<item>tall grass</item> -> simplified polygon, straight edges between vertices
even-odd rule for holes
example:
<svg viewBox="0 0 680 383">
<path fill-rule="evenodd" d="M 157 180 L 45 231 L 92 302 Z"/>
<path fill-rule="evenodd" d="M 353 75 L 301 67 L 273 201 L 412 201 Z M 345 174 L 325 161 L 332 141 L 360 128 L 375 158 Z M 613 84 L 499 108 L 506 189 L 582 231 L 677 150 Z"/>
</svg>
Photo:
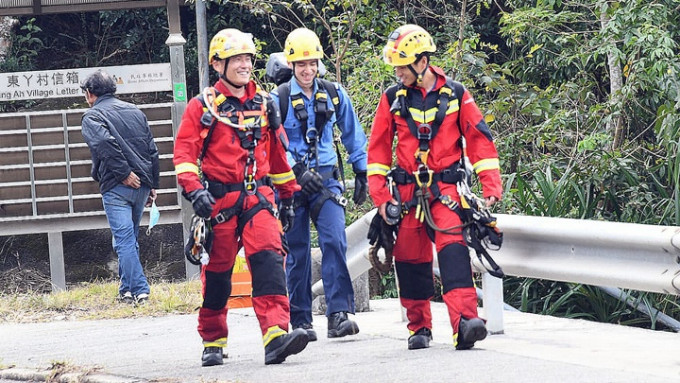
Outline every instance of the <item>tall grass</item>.
<svg viewBox="0 0 680 383">
<path fill-rule="evenodd" d="M 59 320 L 77 320 L 125 318 L 143 316 L 157 316 L 171 314 L 187 314 L 195 312 L 201 304 L 201 285 L 199 280 L 179 283 L 160 283 L 152 284 L 150 298 L 146 303 L 139 306 L 117 302 L 118 283 L 114 282 L 102 283 L 90 283 L 61 292 L 46 294 L 38 293 L 0 294 L 0 322 L 12 322 L 16 323 L 31 322 L 41 322 Z"/>
</svg>

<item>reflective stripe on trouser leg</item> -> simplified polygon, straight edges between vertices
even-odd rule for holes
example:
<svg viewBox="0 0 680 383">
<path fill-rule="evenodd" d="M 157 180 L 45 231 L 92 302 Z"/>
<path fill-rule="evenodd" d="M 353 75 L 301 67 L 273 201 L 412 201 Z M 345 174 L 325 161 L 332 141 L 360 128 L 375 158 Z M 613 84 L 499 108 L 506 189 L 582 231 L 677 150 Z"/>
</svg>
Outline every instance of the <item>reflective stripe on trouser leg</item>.
<svg viewBox="0 0 680 383">
<path fill-rule="evenodd" d="M 311 306 L 312 302 L 311 281 L 311 253 L 310 228 L 309 211 L 306 206 L 301 206 L 295 210 L 295 217 L 294 226 L 286 233 L 286 237 L 289 247 L 289 253 L 286 258 L 286 270 L 288 293 L 290 304 L 290 319 L 292 326 L 298 326 L 307 323 L 312 323 L 312 319 Z"/>
<path fill-rule="evenodd" d="M 263 336 L 272 327 L 276 326 L 287 332 L 290 319 L 289 312 L 290 308 L 288 298 L 286 292 L 286 283 L 285 272 L 283 266 L 283 256 L 278 252 L 271 250 L 265 250 L 247 256 L 248 262 L 252 277 L 253 293 L 253 307 L 260 324 L 261 329 Z"/>
<path fill-rule="evenodd" d="M 407 313 L 407 317 L 409 322 L 407 326 L 409 330 L 414 332 L 423 327 L 432 328 L 431 322 L 432 318 L 430 306 L 430 300 L 434 294 L 434 285 L 431 262 L 421 263 L 416 264 L 401 262 L 395 262 L 396 269 L 398 278 L 401 302 Z"/>
<path fill-rule="evenodd" d="M 226 321 L 227 313 L 226 303 L 231 292 L 231 270 L 224 272 L 212 272 L 203 267 L 201 276 L 203 284 L 203 304 L 199 311 L 198 322 L 199 320 L 198 331 L 201 337 L 205 341 L 214 341 L 228 336 L 228 330 Z"/>
<path fill-rule="evenodd" d="M 318 233 L 320 249 L 322 253 L 321 272 L 327 309 L 326 316 L 338 312 L 344 312 L 355 313 L 354 293 L 351 279 L 347 265 L 346 258 L 347 242 L 345 230 L 345 209 L 332 200 L 328 198 L 321 208 L 315 226 Z M 325 183 L 331 193 L 341 194 L 341 187 L 336 179 L 328 179 Z"/>
</svg>

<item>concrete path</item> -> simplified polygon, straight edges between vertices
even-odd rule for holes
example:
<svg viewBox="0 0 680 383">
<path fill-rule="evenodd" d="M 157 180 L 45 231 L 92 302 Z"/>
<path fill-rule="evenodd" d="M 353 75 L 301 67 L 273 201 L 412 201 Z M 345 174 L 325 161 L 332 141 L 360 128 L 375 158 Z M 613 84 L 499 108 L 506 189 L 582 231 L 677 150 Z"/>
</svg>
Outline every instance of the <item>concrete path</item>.
<svg viewBox="0 0 680 383">
<path fill-rule="evenodd" d="M 206 368 L 200 367 L 201 342 L 196 331 L 197 315 L 180 315 L 152 318 L 0 325 L 0 369 L 0 382 L 30 379 L 32 374 L 48 368 L 53 362 L 65 362 L 83 369 L 94 369 L 89 377 L 76 377 L 71 381 L 92 382 L 264 382 L 556 382 L 680 382 L 680 334 L 505 311 L 505 334 L 491 335 L 471 351 L 456 351 L 452 345 L 451 332 L 445 307 L 440 303 L 433 303 L 434 339 L 430 349 L 411 351 L 406 348 L 408 335 L 397 300 L 371 300 L 371 312 L 357 314 L 354 319 L 359 323 L 360 334 L 350 337 L 330 340 L 326 338 L 326 319 L 320 315 L 314 318 L 319 340 L 310 344 L 302 353 L 290 357 L 281 365 L 265 366 L 263 348 L 256 318 L 251 308 L 231 310 L 229 314 L 230 335 L 228 349 L 229 356 L 224 365 Z"/>
</svg>

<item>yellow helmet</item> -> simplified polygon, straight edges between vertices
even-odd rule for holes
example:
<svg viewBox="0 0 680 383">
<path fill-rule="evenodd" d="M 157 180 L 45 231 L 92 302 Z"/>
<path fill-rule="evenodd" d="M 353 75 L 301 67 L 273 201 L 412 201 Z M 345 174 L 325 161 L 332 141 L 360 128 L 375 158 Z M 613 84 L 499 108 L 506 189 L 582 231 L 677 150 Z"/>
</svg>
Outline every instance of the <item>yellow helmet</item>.
<svg viewBox="0 0 680 383">
<path fill-rule="evenodd" d="M 427 52 L 433 53 L 436 51 L 436 47 L 430 34 L 421 27 L 413 24 L 407 24 L 398 28 L 389 35 L 388 40 L 383 50 L 383 56 L 384 62 L 392 66 L 400 66 L 412 64 L 416 61 L 420 54 Z"/>
<path fill-rule="evenodd" d="M 284 51 L 287 61 L 291 62 L 314 59 L 323 59 L 323 50 L 319 39 L 315 32 L 306 28 L 299 28 L 292 31 L 287 38 L 284 45 Z"/>
<path fill-rule="evenodd" d="M 212 38 L 209 49 L 209 61 L 211 65 L 214 59 L 220 60 L 241 54 L 250 54 L 254 56 L 256 53 L 256 48 L 251 34 L 242 32 L 237 29 L 229 28 L 221 30 Z"/>
</svg>

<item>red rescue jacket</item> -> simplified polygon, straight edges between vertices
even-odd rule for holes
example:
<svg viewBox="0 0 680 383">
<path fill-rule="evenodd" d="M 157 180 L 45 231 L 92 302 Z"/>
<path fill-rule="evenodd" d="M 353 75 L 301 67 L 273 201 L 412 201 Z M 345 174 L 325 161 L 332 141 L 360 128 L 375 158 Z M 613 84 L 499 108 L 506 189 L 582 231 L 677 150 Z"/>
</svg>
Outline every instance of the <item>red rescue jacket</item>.
<svg viewBox="0 0 680 383">
<path fill-rule="evenodd" d="M 191 99 L 186 108 L 175 141 L 173 161 L 179 184 L 187 193 L 203 187 L 201 183 L 197 161 L 202 150 L 204 141 L 209 129 L 209 125 L 204 125 L 200 119 L 207 110 L 202 103 L 202 95 Z M 248 156 L 248 151 L 242 147 L 236 129 L 218 121 L 201 164 L 201 170 L 206 178 L 226 184 L 243 183 L 245 176 L 245 166 Z M 282 125 L 271 129 L 267 120 L 267 114 L 263 107 L 263 114 L 261 126 L 261 138 L 253 151 L 257 166 L 255 180 L 269 175 L 282 198 L 289 198 L 299 189 L 292 171 L 287 161 L 282 139 L 286 139 Z M 225 102 L 235 106 L 237 115 L 256 95 L 259 89 L 253 80 L 246 85 L 246 95 L 239 99 L 233 96 L 226 86 L 219 80 L 213 88 L 226 98 Z M 264 99 L 264 105 L 267 105 L 268 94 Z"/>
<path fill-rule="evenodd" d="M 427 167 L 436 173 L 448 168 L 460 160 L 462 151 L 459 144 L 460 130 L 458 126 L 459 116 L 463 127 L 462 131 L 466 140 L 466 152 L 482 185 L 484 198 L 493 196 L 500 200 L 502 189 L 498 156 L 491 134 L 471 94 L 465 89 L 462 98 L 462 105 L 458 105 L 457 95 L 449 101 L 449 107 L 438 132 L 429 143 L 430 152 L 427 158 Z M 382 94 L 372 126 L 368 150 L 368 171 L 369 191 L 375 205 L 379 206 L 391 199 L 386 183 L 386 176 L 392 165 L 392 144 L 396 132 L 398 141 L 396 148 L 397 165 L 411 173 L 417 170 L 418 164 L 414 155 L 419 147 L 419 140 L 410 132 L 406 119 L 389 111 L 391 106 L 386 93 Z M 439 67 L 430 66 L 430 70 L 437 76 L 435 86 L 429 92 L 418 86 L 408 87 L 406 96 L 411 107 L 420 110 L 425 123 L 432 123 L 436 114 L 438 97 L 433 97 L 433 93 L 438 93 L 447 82 L 447 77 Z M 402 201 L 410 200 L 412 196 L 401 195 Z"/>
</svg>

